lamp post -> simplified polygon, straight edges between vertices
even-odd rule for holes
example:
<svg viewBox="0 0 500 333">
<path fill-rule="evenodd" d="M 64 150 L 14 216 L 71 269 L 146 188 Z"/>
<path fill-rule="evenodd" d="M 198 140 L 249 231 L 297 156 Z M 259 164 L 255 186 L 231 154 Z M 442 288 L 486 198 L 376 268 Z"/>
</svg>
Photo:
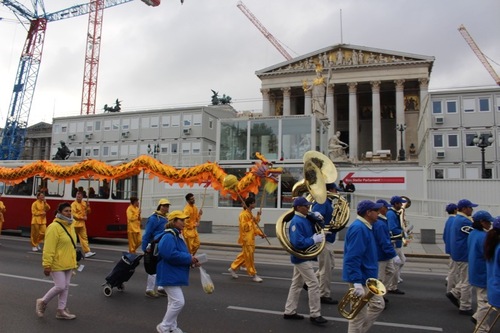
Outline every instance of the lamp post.
<svg viewBox="0 0 500 333">
<path fill-rule="evenodd" d="M 157 154 L 160 152 L 160 148 L 159 144 L 152 145 L 154 146 L 152 148 L 150 144 L 148 144 L 147 149 L 148 154 L 151 155 L 156 159 Z"/>
<path fill-rule="evenodd" d="M 494 139 L 491 133 L 481 133 L 480 135 L 476 135 L 473 140 L 474 144 L 481 149 L 482 167 L 481 174 L 481 178 L 484 179 L 491 178 L 486 174 L 485 157 L 485 148 L 491 146 L 494 140 Z"/>
<path fill-rule="evenodd" d="M 407 127 L 406 124 L 397 124 L 396 126 L 396 130 L 400 132 L 401 140 L 401 148 L 399 151 L 399 155 L 398 160 L 400 161 L 404 161 L 405 159 L 405 154 L 403 138 L 403 134 Z"/>
</svg>

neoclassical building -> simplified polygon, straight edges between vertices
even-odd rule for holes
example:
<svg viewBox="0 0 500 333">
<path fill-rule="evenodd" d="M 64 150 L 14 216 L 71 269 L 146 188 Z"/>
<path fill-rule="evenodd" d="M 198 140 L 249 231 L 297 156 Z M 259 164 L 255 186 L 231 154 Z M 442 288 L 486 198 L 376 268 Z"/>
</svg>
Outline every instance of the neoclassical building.
<svg viewBox="0 0 500 333">
<path fill-rule="evenodd" d="M 328 138 L 332 139 L 338 132 L 338 139 L 348 145 L 347 156 L 351 161 L 369 158 L 382 154 L 389 159 L 397 159 L 402 140 L 406 152 L 415 154 L 423 135 L 419 123 L 429 105 L 428 85 L 433 64 L 434 57 L 346 44 L 337 44 L 257 71 L 256 74 L 262 82 L 261 89 L 263 100 L 263 116 L 280 116 L 317 114 L 328 127 Z"/>
</svg>

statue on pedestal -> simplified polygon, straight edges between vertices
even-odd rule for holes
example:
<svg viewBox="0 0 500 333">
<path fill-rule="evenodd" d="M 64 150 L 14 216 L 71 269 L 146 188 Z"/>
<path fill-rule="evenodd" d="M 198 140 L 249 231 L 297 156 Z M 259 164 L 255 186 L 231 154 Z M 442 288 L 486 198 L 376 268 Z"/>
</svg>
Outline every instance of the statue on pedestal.
<svg viewBox="0 0 500 333">
<path fill-rule="evenodd" d="M 329 157 L 332 161 L 338 161 L 347 160 L 347 155 L 345 151 L 349 146 L 349 145 L 345 143 L 340 140 L 340 131 L 337 131 L 335 135 L 329 139 L 328 145 Z"/>
</svg>

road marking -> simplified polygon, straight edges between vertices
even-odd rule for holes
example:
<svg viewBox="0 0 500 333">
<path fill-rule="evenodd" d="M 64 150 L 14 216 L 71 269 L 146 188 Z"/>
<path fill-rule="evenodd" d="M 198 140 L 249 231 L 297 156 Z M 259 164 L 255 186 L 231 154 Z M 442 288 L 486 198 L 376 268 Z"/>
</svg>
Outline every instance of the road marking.
<svg viewBox="0 0 500 333">
<path fill-rule="evenodd" d="M 415 329 L 425 331 L 443 332 L 443 328 L 439 327 L 426 326 L 416 325 L 412 325 L 395 323 L 381 322 L 375 322 L 374 325 L 381 326 L 394 327 L 398 327 L 406 329 Z M 268 314 L 272 314 L 276 315 L 283 316 L 283 311 L 276 311 L 260 309 L 243 307 L 235 306 L 228 306 L 227 308 L 231 310 L 251 312 Z M 322 316 L 331 321 L 344 322 L 348 322 L 348 320 L 344 318 Z M 304 317 L 308 318 L 308 315 L 304 315 Z"/>
<path fill-rule="evenodd" d="M 50 283 L 52 284 L 53 282 L 52 280 L 46 279 L 34 278 L 23 276 L 7 274 L 0 273 L 0 276 L 9 277 L 13 278 L 20 279 L 28 280 L 41 282 Z M 70 286 L 78 286 L 78 284 L 76 284 L 70 283 Z"/>
</svg>

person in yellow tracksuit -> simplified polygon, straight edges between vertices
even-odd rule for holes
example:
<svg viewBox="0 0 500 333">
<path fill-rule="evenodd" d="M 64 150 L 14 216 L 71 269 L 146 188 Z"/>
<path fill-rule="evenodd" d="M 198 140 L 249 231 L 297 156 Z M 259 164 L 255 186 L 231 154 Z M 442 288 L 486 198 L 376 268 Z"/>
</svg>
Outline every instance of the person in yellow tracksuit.
<svg viewBox="0 0 500 333">
<path fill-rule="evenodd" d="M 239 227 L 240 235 L 238 241 L 238 243 L 242 245 L 242 251 L 233 262 L 228 270 L 231 274 L 233 278 L 238 278 L 236 271 L 240 266 L 245 265 L 248 273 L 254 282 L 262 282 L 263 280 L 257 274 L 254 263 L 255 241 L 255 236 L 258 235 L 262 237 L 265 237 L 264 233 L 259 229 L 257 225 L 260 221 L 260 211 L 255 218 L 252 214 L 252 210 L 256 207 L 255 197 L 250 197 L 245 200 L 245 205 L 243 210 L 239 216 Z"/>
<path fill-rule="evenodd" d="M 194 256 L 199 248 L 200 244 L 199 235 L 197 229 L 199 225 L 201 217 L 203 213 L 202 209 L 198 210 L 195 204 L 195 198 L 192 193 L 188 193 L 185 197 L 187 203 L 184 208 L 184 214 L 188 216 L 185 220 L 184 228 L 182 233 L 187 246 L 190 253 Z"/>
<path fill-rule="evenodd" d="M 139 199 L 135 196 L 130 198 L 130 204 L 126 210 L 127 220 L 127 231 L 129 247 L 129 253 L 136 253 L 137 249 L 141 246 L 142 241 L 141 232 L 141 211 L 139 205 Z"/>
<path fill-rule="evenodd" d="M 88 215 L 91 212 L 90 207 L 87 202 L 83 201 L 83 192 L 79 190 L 76 194 L 76 199 L 71 205 L 72 216 L 74 220 L 74 225 L 75 231 L 78 236 L 82 249 L 83 249 L 85 258 L 88 258 L 93 256 L 97 253 L 91 252 L 88 243 L 88 239 L 86 227 L 86 223 Z"/>
<path fill-rule="evenodd" d="M 46 228 L 46 213 L 50 210 L 50 206 L 46 202 L 45 195 L 41 192 L 37 192 L 37 199 L 32 205 L 31 210 L 32 214 L 31 227 L 31 239 L 32 251 L 37 251 L 41 250 L 39 243 L 40 244 L 44 240 Z"/>
<path fill-rule="evenodd" d="M 0 235 L 2 230 L 4 219 L 4 215 L 2 215 L 6 212 L 6 208 L 4 204 L 1 200 L 2 195 L 0 192 Z"/>
</svg>

